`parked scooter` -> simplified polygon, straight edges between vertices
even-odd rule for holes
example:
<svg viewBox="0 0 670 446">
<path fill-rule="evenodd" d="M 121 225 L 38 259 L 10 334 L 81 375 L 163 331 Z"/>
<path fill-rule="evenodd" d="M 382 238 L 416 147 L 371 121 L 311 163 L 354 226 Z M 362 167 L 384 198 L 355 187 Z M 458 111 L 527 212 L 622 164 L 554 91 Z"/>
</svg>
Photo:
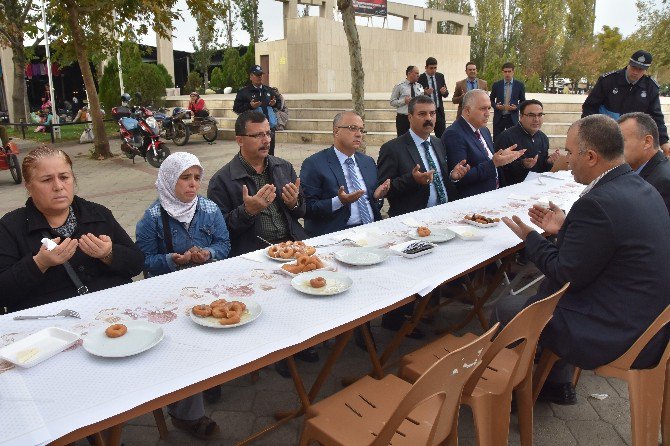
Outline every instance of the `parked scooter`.
<svg viewBox="0 0 670 446">
<path fill-rule="evenodd" d="M 217 124 L 215 119 L 211 117 L 193 117 L 192 111 L 179 107 L 175 107 L 172 112 L 171 116 L 164 115 L 161 125 L 161 136 L 167 139 L 171 139 L 176 145 L 181 146 L 186 144 L 192 134 L 201 134 L 206 141 L 212 142 L 216 139 L 218 132 Z M 160 120 L 158 114 L 156 118 Z"/>
<path fill-rule="evenodd" d="M 164 142 L 160 140 L 160 131 L 158 123 L 151 110 L 145 107 L 136 105 L 129 107 L 128 105 L 131 100 L 130 94 L 125 93 L 121 96 L 122 102 L 122 106 L 112 108 L 112 114 L 118 121 L 122 138 L 121 149 L 127 157 L 133 160 L 137 156 L 141 156 L 154 167 L 160 167 L 162 161 L 170 155 L 170 151 Z M 141 96 L 137 93 L 136 97 L 141 100 Z"/>
<path fill-rule="evenodd" d="M 22 175 L 18 157 L 19 152 L 18 148 L 14 142 L 12 142 L 10 137 L 10 141 L 0 150 L 0 170 L 9 170 L 15 183 L 19 185 L 22 181 Z"/>
</svg>

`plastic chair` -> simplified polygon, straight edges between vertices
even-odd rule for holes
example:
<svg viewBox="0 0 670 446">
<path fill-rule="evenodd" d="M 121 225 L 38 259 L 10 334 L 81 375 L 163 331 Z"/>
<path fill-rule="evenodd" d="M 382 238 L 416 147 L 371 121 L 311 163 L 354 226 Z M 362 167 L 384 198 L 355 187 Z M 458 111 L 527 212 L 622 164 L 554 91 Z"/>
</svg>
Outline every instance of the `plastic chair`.
<svg viewBox="0 0 670 446">
<path fill-rule="evenodd" d="M 536 403 L 542 388 L 551 370 L 556 362 L 561 359 L 561 358 L 548 348 L 543 348 L 540 358 L 533 377 L 533 403 Z M 573 387 L 576 387 L 581 373 L 581 368 L 575 366 L 572 382 Z"/>
<path fill-rule="evenodd" d="M 558 300 L 562 297 L 570 284 L 566 284 L 554 294 L 525 308 L 504 327 L 492 343 L 491 347 L 482 358 L 482 363 L 464 387 L 462 402 L 472 408 L 479 445 L 508 445 L 512 390 L 517 400 L 521 445 L 532 446 L 533 432 L 532 366 L 538 340 L 542 330 L 551 318 Z M 402 358 L 399 376 L 411 382 L 433 361 L 469 340 L 474 335 L 468 333 L 462 337 L 447 335 Z M 457 435 L 457 422 L 452 425 L 452 436 Z"/>
<path fill-rule="evenodd" d="M 647 344 L 664 326 L 670 322 L 670 304 L 625 353 L 613 362 L 595 369 L 595 374 L 606 377 L 615 377 L 626 381 L 628 385 L 631 419 L 632 442 L 633 446 L 658 446 L 658 436 L 661 420 L 662 407 L 670 404 L 663 395 L 659 390 L 664 387 L 670 354 L 670 343 L 665 349 L 660 361 L 654 368 L 646 369 L 631 369 L 632 364 Z M 663 439 L 664 445 L 670 441 L 664 437 Z M 666 387 L 664 391 L 666 397 L 669 391 Z"/>
<path fill-rule="evenodd" d="M 662 424 L 661 428 L 662 436 L 662 446 L 670 446 L 670 360 L 666 366 L 666 373 L 664 394 L 662 414 Z"/>
<path fill-rule="evenodd" d="M 476 369 L 481 357 L 491 344 L 491 339 L 498 328 L 498 324 L 480 337 L 447 355 L 432 366 L 412 385 L 393 375 L 387 375 L 379 381 L 367 376 L 307 409 L 306 419 L 300 441 L 300 446 L 307 446 L 312 440 L 324 445 L 364 445 L 385 446 L 391 443 L 395 446 L 408 445 L 433 445 L 441 443 L 449 434 L 453 420 L 457 419 L 460 395 L 464 384 Z"/>
</svg>

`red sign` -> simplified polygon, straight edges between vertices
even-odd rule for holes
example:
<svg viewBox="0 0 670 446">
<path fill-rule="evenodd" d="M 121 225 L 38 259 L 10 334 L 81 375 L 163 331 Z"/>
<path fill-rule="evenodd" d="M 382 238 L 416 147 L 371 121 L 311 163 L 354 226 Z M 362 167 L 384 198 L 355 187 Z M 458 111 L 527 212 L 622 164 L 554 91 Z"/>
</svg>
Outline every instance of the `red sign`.
<svg viewBox="0 0 670 446">
<path fill-rule="evenodd" d="M 354 0 L 353 2 L 355 14 L 359 15 L 378 16 L 387 17 L 387 0 Z"/>
</svg>

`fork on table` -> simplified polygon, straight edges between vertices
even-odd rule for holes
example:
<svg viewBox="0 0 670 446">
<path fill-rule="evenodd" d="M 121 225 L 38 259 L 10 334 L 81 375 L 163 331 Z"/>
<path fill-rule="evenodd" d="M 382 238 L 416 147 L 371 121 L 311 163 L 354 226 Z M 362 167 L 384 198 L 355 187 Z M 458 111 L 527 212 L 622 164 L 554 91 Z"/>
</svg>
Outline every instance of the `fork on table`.
<svg viewBox="0 0 670 446">
<path fill-rule="evenodd" d="M 71 310 L 65 309 L 56 314 L 52 315 L 35 315 L 37 316 L 25 315 L 16 316 L 12 319 L 17 320 L 27 320 L 38 319 L 58 317 L 66 317 L 81 318 L 79 313 L 75 311 Z"/>
</svg>

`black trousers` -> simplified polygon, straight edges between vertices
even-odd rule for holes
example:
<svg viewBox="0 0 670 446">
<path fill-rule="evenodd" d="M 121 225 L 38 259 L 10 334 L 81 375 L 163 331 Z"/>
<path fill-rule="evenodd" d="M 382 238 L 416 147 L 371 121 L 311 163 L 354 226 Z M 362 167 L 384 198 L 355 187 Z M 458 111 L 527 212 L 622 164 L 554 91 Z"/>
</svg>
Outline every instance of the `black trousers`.
<svg viewBox="0 0 670 446">
<path fill-rule="evenodd" d="M 443 107 L 436 108 L 436 123 L 434 129 L 435 134 L 437 138 L 441 138 L 441 137 L 445 130 L 446 126 L 445 111 Z"/>
<path fill-rule="evenodd" d="M 515 125 L 513 120 L 511 114 L 502 115 L 501 119 L 496 122 L 494 122 L 493 127 L 493 139 L 495 143 L 495 141 L 498 135 L 507 129 Z"/>
<path fill-rule="evenodd" d="M 400 136 L 408 132 L 410 128 L 409 120 L 408 119 L 408 115 L 404 114 L 397 113 L 396 118 L 396 124 L 397 136 Z"/>
</svg>

